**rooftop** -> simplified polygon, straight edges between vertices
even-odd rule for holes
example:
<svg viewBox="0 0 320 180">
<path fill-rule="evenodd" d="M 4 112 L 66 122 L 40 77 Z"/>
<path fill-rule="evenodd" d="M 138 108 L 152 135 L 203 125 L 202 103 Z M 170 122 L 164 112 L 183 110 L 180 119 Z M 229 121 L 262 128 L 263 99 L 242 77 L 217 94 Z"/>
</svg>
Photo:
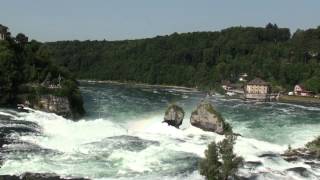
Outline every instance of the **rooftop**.
<svg viewBox="0 0 320 180">
<path fill-rule="evenodd" d="M 259 78 L 256 78 L 247 83 L 247 85 L 268 85 L 268 83 L 263 80 Z"/>
</svg>

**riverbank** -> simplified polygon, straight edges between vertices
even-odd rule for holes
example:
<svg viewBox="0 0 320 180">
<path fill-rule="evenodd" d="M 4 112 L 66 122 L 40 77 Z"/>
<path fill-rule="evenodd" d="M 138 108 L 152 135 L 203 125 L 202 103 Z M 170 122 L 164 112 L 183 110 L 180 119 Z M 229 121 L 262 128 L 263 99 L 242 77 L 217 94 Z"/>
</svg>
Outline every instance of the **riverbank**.
<svg viewBox="0 0 320 180">
<path fill-rule="evenodd" d="M 202 91 L 195 87 L 190 87 L 180 86 L 170 85 L 150 84 L 134 82 L 130 81 L 124 82 L 120 81 L 104 80 L 89 80 L 81 79 L 76 81 L 82 83 L 100 83 L 104 84 L 123 85 L 131 85 L 139 87 L 146 87 L 165 88 L 172 88 L 177 89 L 198 92 Z M 295 104 L 315 105 L 320 105 L 320 100 L 319 98 L 309 97 L 295 96 L 281 95 L 277 102 Z M 241 96 L 226 96 L 229 98 L 243 99 L 243 97 Z"/>
<path fill-rule="evenodd" d="M 318 98 L 311 97 L 295 96 L 294 96 L 283 95 L 279 97 L 279 102 L 289 103 L 298 104 L 305 104 L 320 105 L 320 99 Z"/>
<path fill-rule="evenodd" d="M 198 88 L 194 87 L 195 88 L 182 86 L 168 85 L 153 84 L 141 83 L 128 81 L 128 82 L 115 81 L 109 80 L 91 80 L 79 79 L 78 82 L 82 83 L 102 83 L 107 84 L 124 85 L 131 85 L 143 87 L 147 87 L 170 88 L 186 90 L 193 91 L 201 91 Z"/>
</svg>

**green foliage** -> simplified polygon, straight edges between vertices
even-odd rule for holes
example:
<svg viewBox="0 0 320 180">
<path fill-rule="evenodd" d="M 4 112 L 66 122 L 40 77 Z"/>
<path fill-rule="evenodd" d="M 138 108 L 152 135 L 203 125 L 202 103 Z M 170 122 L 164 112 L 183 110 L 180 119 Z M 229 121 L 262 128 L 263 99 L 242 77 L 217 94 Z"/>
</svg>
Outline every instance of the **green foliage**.
<svg viewBox="0 0 320 180">
<path fill-rule="evenodd" d="M 221 170 L 222 164 L 219 160 L 219 156 L 217 144 L 213 141 L 212 143 L 208 145 L 208 148 L 209 149 L 205 150 L 205 159 L 201 160 L 200 163 L 200 174 L 205 176 L 207 179 L 208 180 L 221 180 L 222 178 Z"/>
<path fill-rule="evenodd" d="M 246 72 L 250 78 L 257 76 L 274 83 L 278 88 L 292 89 L 295 84 L 302 83 L 315 76 L 319 78 L 320 66 L 320 42 L 319 38 L 320 28 L 303 31 L 297 31 L 292 37 L 288 28 L 280 28 L 275 24 L 268 24 L 265 28 L 243 27 L 235 27 L 216 32 L 175 33 L 168 36 L 159 36 L 148 39 L 117 41 L 65 41 L 46 43 L 41 49 L 48 49 L 54 61 L 76 73 L 77 78 L 84 79 L 111 80 L 130 82 L 140 82 L 152 84 L 180 85 L 200 88 L 208 90 L 213 89 L 224 80 L 237 81 L 240 74 Z M 308 82 L 313 91 L 319 92 L 320 88 L 312 82 Z"/>
<path fill-rule="evenodd" d="M 230 135 L 233 134 L 232 126 L 228 123 L 224 121 L 224 123 L 223 128 L 226 135 Z"/>
<path fill-rule="evenodd" d="M 28 37 L 22 33 L 18 33 L 16 36 L 15 40 L 19 43 L 19 44 L 24 45 L 27 43 L 28 43 Z"/>
<path fill-rule="evenodd" d="M 221 156 L 222 162 L 222 174 L 224 178 L 224 179 L 228 179 L 228 177 L 235 175 L 235 174 L 237 171 L 239 166 L 242 164 L 243 160 L 241 157 L 237 157 L 236 154 L 233 153 L 233 146 L 235 143 L 236 136 L 234 136 L 230 135 L 222 141 L 218 143 L 219 149 Z"/>
<path fill-rule="evenodd" d="M 306 147 L 311 151 L 317 154 L 316 155 L 319 159 L 320 157 L 320 136 L 318 137 L 314 140 L 306 144 Z"/>
<path fill-rule="evenodd" d="M 49 60 L 49 52 L 45 49 L 40 49 L 42 44 L 33 40 L 28 43 L 28 37 L 21 33 L 20 33 L 14 38 L 8 37 L 7 40 L 0 41 L 0 105 L 15 105 L 26 99 L 34 103 L 40 95 L 50 94 L 67 97 L 69 99 L 73 113 L 79 115 L 80 118 L 84 113 L 82 98 L 76 82 L 66 69 L 59 67 Z M 56 88 L 54 89 L 50 88 L 46 85 L 40 85 L 44 80 L 48 80 L 50 83 L 57 84 L 60 76 L 63 80 L 62 81 L 61 88 Z"/>
<path fill-rule="evenodd" d="M 315 76 L 311 78 L 307 80 L 306 80 L 304 84 L 306 88 L 314 92 L 315 93 L 320 93 L 320 76 Z"/>
<path fill-rule="evenodd" d="M 217 144 L 214 142 L 208 145 L 208 149 L 205 152 L 205 157 L 204 159 L 200 161 L 200 174 L 206 177 L 207 180 L 216 180 L 227 179 L 234 176 L 238 169 L 242 164 L 244 160 L 240 157 L 236 156 L 233 151 L 233 147 L 235 143 L 236 137 L 231 135 L 229 135 L 222 141 Z"/>
<path fill-rule="evenodd" d="M 67 80 L 63 82 L 62 88 L 60 91 L 60 96 L 64 96 L 68 97 L 69 101 L 70 101 L 71 109 L 73 113 L 76 117 L 75 117 L 76 119 L 84 115 L 85 113 L 85 111 L 83 107 L 83 102 L 81 94 L 78 88 L 78 86 L 76 82 L 71 80 Z"/>
</svg>

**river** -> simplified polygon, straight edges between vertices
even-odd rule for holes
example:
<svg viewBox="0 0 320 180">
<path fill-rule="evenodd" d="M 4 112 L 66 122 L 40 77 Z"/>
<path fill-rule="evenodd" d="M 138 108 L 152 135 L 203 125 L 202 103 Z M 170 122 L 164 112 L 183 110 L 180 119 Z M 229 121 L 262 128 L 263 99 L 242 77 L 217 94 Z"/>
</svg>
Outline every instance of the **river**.
<svg viewBox="0 0 320 180">
<path fill-rule="evenodd" d="M 12 143 L 3 147 L 0 153 L 3 163 L 0 169 L 0 174 L 20 174 L 25 172 L 56 173 L 62 176 L 73 176 L 86 177 L 94 179 L 148 179 L 157 180 L 174 179 L 200 180 L 205 179 L 198 173 L 198 165 L 199 159 L 204 157 L 204 151 L 209 143 L 213 141 L 220 141 L 224 137 L 213 133 L 203 131 L 190 125 L 189 118 L 192 111 L 202 98 L 208 99 L 231 125 L 236 133 L 240 133 L 243 137 L 238 137 L 235 147 L 235 152 L 247 161 L 245 167 L 240 169 L 239 175 L 251 177 L 254 173 L 258 179 L 320 179 L 320 168 L 315 168 L 302 162 L 290 163 L 277 156 L 287 149 L 289 144 L 293 147 L 300 147 L 320 134 L 320 107 L 298 105 L 279 103 L 256 103 L 216 96 L 207 97 L 204 93 L 188 89 L 140 86 L 133 85 L 102 83 L 81 83 L 81 89 L 84 99 L 87 115 L 79 121 L 75 122 L 53 114 L 37 111 L 27 113 L 6 109 L 0 109 L 0 134 Z M 186 115 L 182 126 L 178 129 L 162 123 L 165 110 L 169 103 L 175 103 L 184 108 Z M 303 174 L 289 170 L 297 167 L 307 169 Z"/>
</svg>

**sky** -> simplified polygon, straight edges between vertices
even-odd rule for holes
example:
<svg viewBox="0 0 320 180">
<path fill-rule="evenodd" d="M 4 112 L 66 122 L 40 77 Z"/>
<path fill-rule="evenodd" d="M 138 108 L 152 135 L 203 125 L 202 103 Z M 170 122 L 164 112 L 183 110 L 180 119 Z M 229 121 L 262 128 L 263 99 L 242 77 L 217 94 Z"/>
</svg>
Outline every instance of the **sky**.
<svg viewBox="0 0 320 180">
<path fill-rule="evenodd" d="M 263 27 L 270 22 L 275 23 L 280 27 L 289 27 L 293 33 L 297 28 L 301 29 L 314 28 L 320 26 L 320 0 L 207 0 L 0 0 L 0 23 L 9 27 L 13 35 L 20 32 L 24 33 L 31 39 L 42 41 L 73 40 L 112 40 L 135 39 L 151 37 L 159 35 L 167 35 L 175 32 L 214 31 L 220 30 L 232 26 L 256 26 Z"/>
</svg>

